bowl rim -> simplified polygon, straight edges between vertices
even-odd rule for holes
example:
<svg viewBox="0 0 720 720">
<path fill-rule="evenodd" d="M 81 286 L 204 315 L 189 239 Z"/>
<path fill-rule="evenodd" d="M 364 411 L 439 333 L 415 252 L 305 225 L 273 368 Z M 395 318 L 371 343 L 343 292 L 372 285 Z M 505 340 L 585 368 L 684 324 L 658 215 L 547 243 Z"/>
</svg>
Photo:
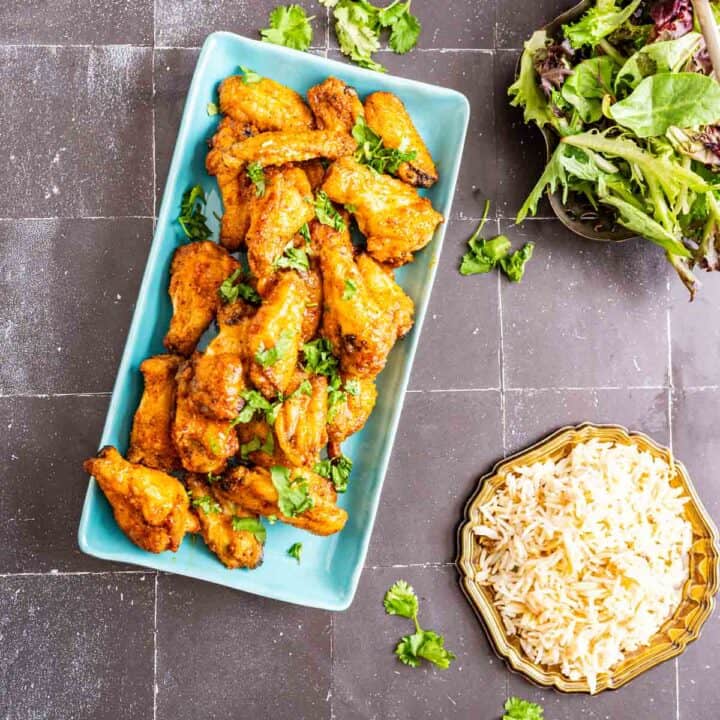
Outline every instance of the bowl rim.
<svg viewBox="0 0 720 720">
<path fill-rule="evenodd" d="M 553 687 L 562 693 L 585 693 L 596 694 L 605 690 L 616 690 L 643 673 L 681 654 L 689 644 L 699 638 L 702 627 L 714 610 L 716 594 L 720 588 L 720 535 L 717 527 L 701 500 L 684 464 L 675 458 L 671 449 L 657 442 L 641 431 L 630 431 L 622 424 L 584 422 L 574 425 L 566 425 L 496 462 L 490 471 L 481 476 L 465 504 L 462 519 L 457 528 L 457 553 L 455 563 L 459 576 L 459 585 L 481 625 L 495 653 L 511 671 L 521 675 L 532 684 L 541 687 Z M 666 650 L 660 655 L 634 667 L 628 666 L 623 677 L 616 677 L 613 671 L 599 676 L 596 689 L 592 691 L 586 679 L 572 681 L 556 670 L 538 664 L 526 657 L 508 642 L 508 637 L 501 623 L 489 622 L 487 615 L 493 615 L 490 604 L 473 579 L 472 559 L 474 547 L 471 513 L 487 482 L 497 478 L 528 455 L 567 436 L 566 441 L 570 446 L 595 438 L 607 439 L 604 434 L 614 432 L 630 444 L 639 445 L 638 440 L 669 463 L 689 495 L 692 504 L 707 531 L 707 548 L 709 552 L 708 578 L 697 615 L 690 627 L 686 626 L 684 632 L 672 639 Z M 672 616 L 663 623 L 664 628 L 682 607 L 682 602 Z M 701 537 L 694 534 L 696 541 Z"/>
</svg>

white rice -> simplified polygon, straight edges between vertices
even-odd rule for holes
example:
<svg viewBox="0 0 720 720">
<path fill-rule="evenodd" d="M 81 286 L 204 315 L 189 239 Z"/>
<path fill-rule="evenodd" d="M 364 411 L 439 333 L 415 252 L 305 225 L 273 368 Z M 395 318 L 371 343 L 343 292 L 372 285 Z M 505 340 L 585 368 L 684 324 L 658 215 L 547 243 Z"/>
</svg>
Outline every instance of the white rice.
<svg viewBox="0 0 720 720">
<path fill-rule="evenodd" d="M 693 531 L 683 512 L 689 498 L 670 484 L 673 472 L 666 462 L 635 446 L 591 441 L 575 446 L 566 458 L 514 469 L 489 502 L 482 507 L 474 530 L 480 549 L 475 578 L 478 584 L 489 587 L 508 634 L 517 636 L 528 659 L 546 666 L 558 666 L 563 675 L 574 680 L 585 678 L 594 692 L 598 675 L 607 672 L 633 650 L 646 644 L 678 606 L 688 574 L 688 557 Z"/>
</svg>

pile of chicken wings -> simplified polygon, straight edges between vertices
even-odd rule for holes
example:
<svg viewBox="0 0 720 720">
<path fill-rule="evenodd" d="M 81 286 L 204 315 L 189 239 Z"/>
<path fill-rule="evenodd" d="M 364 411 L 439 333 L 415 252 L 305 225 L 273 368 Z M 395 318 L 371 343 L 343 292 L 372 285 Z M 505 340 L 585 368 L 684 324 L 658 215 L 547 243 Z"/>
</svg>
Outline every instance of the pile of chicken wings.
<svg viewBox="0 0 720 720">
<path fill-rule="evenodd" d="M 395 342 L 409 331 L 413 322 L 413 302 L 395 281 L 392 269 L 410 261 L 431 239 L 442 217 L 415 188 L 431 186 L 438 178 L 434 162 L 400 99 L 386 91 L 373 93 L 362 102 L 354 89 L 332 76 L 308 91 L 307 100 L 276 81 L 245 72 L 225 79 L 218 90 L 221 118 L 206 159 L 207 172 L 216 177 L 223 203 L 219 243 L 203 240 L 180 245 L 172 259 L 169 288 L 173 313 L 164 343 L 168 353 L 149 357 L 140 366 L 145 388 L 134 418 L 127 459 L 111 446 L 85 462 L 85 471 L 94 476 L 112 506 L 117 523 L 135 544 L 151 552 L 176 551 L 186 532 L 199 534 L 227 568 L 253 568 L 261 564 L 264 538 L 260 517 L 283 522 L 319 535 L 330 535 L 343 529 L 348 514 L 337 505 L 338 477 L 352 465 L 341 451 L 341 442 L 364 426 L 376 402 L 375 380 Z M 393 176 L 366 164 L 353 130 L 361 122 L 381 138 L 384 148 L 404 152 Z M 214 321 L 218 332 L 202 351 L 197 343 Z M 352 243 L 350 231 L 353 220 L 365 240 L 361 249 Z"/>
</svg>

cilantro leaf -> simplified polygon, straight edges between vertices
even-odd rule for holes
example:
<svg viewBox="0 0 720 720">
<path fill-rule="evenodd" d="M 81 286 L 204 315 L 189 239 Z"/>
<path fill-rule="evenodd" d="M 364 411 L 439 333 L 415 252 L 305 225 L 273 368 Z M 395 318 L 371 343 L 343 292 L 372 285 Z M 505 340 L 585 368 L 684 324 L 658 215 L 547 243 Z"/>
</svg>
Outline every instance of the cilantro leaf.
<svg viewBox="0 0 720 720">
<path fill-rule="evenodd" d="M 384 67 L 372 59 L 371 55 L 379 49 L 378 10 L 368 3 L 355 2 L 354 0 L 340 0 L 334 7 L 333 14 L 335 22 L 335 29 L 341 52 L 362 67 L 381 72 L 385 71 Z"/>
<path fill-rule="evenodd" d="M 198 498 L 192 498 L 192 506 L 199 508 L 206 514 L 218 514 L 222 511 L 220 505 L 209 495 L 205 495 Z"/>
<path fill-rule="evenodd" d="M 314 507 L 314 501 L 309 492 L 307 479 L 300 477 L 290 480 L 290 470 L 282 466 L 273 466 L 270 470 L 272 482 L 278 493 L 278 507 L 283 514 L 288 517 L 294 517 Z"/>
<path fill-rule="evenodd" d="M 207 481 L 209 484 L 213 484 L 218 481 L 222 479 L 222 475 L 214 475 L 210 470 L 207 474 Z"/>
<path fill-rule="evenodd" d="M 287 6 L 279 6 L 270 13 L 268 21 L 270 27 L 259 32 L 263 41 L 285 46 L 296 50 L 305 51 L 311 46 L 313 31 L 311 24 L 313 17 L 308 18 L 304 8 L 294 4 Z"/>
<path fill-rule="evenodd" d="M 187 190 L 183 195 L 181 202 L 180 213 L 177 219 L 185 235 L 193 241 L 202 241 L 207 240 L 211 237 L 212 233 L 210 229 L 207 225 L 207 219 L 203 211 L 206 201 L 205 193 L 201 185 L 195 185 Z"/>
<path fill-rule="evenodd" d="M 396 647 L 395 653 L 401 662 L 412 667 L 419 667 L 421 663 L 418 652 L 423 640 L 423 633 L 420 631 L 411 635 L 403 637 Z"/>
<path fill-rule="evenodd" d="M 512 282 L 520 282 L 523 276 L 526 264 L 532 257 L 534 246 L 534 242 L 527 242 L 522 248 L 514 252 L 510 255 L 500 259 L 500 266 Z"/>
<path fill-rule="evenodd" d="M 259 349 L 255 352 L 254 360 L 264 368 L 272 366 L 279 360 L 284 357 L 291 348 L 293 343 L 292 334 L 288 329 L 281 332 L 274 346 L 267 348 L 261 343 Z"/>
<path fill-rule="evenodd" d="M 406 53 L 416 45 L 422 29 L 421 23 L 416 16 L 412 15 L 409 11 L 410 1 L 405 6 L 405 10 L 392 25 L 389 41 L 389 45 L 394 52 L 400 54 Z"/>
<path fill-rule="evenodd" d="M 396 615 L 411 619 L 416 619 L 418 611 L 418 599 L 413 588 L 405 580 L 399 580 L 391 586 L 386 593 L 383 602 L 386 612 L 391 615 Z"/>
<path fill-rule="evenodd" d="M 248 455 L 261 449 L 262 445 L 262 441 L 259 437 L 255 436 L 249 442 L 241 444 L 240 449 L 241 459 L 247 459 Z"/>
<path fill-rule="evenodd" d="M 423 658 L 441 669 L 448 669 L 452 661 L 457 656 L 444 648 L 444 638 L 432 631 L 426 631 L 421 629 L 411 635 L 404 636 L 396 647 L 395 653 L 402 662 L 412 667 L 419 667 Z"/>
<path fill-rule="evenodd" d="M 344 288 L 342 296 L 342 300 L 347 300 L 352 299 L 358 290 L 357 285 L 353 280 L 349 279 L 345 279 L 344 284 Z"/>
<path fill-rule="evenodd" d="M 263 168 L 258 162 L 250 162 L 246 168 L 246 173 L 248 177 L 253 183 L 255 186 L 255 191 L 256 197 L 262 197 L 265 195 L 266 187 L 265 176 Z"/>
<path fill-rule="evenodd" d="M 505 712 L 503 716 L 503 720 L 544 720 L 544 712 L 542 707 L 537 704 L 522 699 L 517 697 L 509 697 L 504 706 Z"/>
<path fill-rule="evenodd" d="M 207 115 L 210 116 L 216 116 L 219 112 L 218 105 L 214 102 L 209 102 L 207 105 Z"/>
<path fill-rule="evenodd" d="M 392 27 L 409 9 L 410 2 L 404 2 L 401 0 L 396 0 L 388 6 L 380 10 L 378 17 L 379 24 L 384 28 Z"/>
<path fill-rule="evenodd" d="M 236 531 L 244 531 L 252 533 L 261 544 L 265 543 L 267 535 L 266 529 L 259 518 L 251 517 L 243 517 L 233 516 L 231 521 L 233 530 Z"/>
<path fill-rule="evenodd" d="M 332 481 L 338 494 L 346 492 L 353 464 L 351 459 L 342 455 L 332 459 L 325 459 L 315 464 L 313 470 L 318 474 Z"/>
<path fill-rule="evenodd" d="M 242 269 L 238 268 L 225 280 L 221 284 L 218 290 L 218 294 L 225 304 L 234 302 L 239 298 L 256 305 L 261 304 L 261 297 L 251 286 L 243 282 L 237 282 L 243 275 Z"/>
<path fill-rule="evenodd" d="M 309 228 L 308 223 L 304 223 L 302 227 L 300 228 L 299 233 L 303 238 L 307 244 L 311 244 L 311 237 Z"/>
<path fill-rule="evenodd" d="M 291 545 L 287 552 L 288 555 L 296 560 L 299 565 L 301 561 L 301 557 L 303 546 L 301 542 L 296 542 Z"/>
<path fill-rule="evenodd" d="M 367 124 L 363 116 L 358 116 L 352 130 L 352 135 L 358 145 L 354 157 L 359 162 L 365 164 L 380 173 L 396 174 L 401 163 L 412 161 L 416 156 L 416 151 L 403 151 L 385 147 L 380 136 L 373 131 Z"/>
<path fill-rule="evenodd" d="M 286 268 L 301 271 L 308 271 L 310 266 L 308 256 L 305 250 L 293 247 L 291 243 L 285 250 L 283 255 L 275 261 L 275 268 Z"/>
<path fill-rule="evenodd" d="M 257 73 L 250 69 L 246 67 L 241 65 L 239 68 L 241 72 L 242 76 L 242 80 L 245 85 L 259 83 L 263 78 Z"/>
<path fill-rule="evenodd" d="M 355 379 L 351 379 L 346 381 L 344 385 L 344 389 L 351 395 L 355 397 L 359 396 L 360 392 L 360 385 L 359 380 Z"/>
<path fill-rule="evenodd" d="M 243 390 L 240 395 L 246 403 L 238 415 L 231 421 L 230 426 L 233 427 L 238 424 L 251 422 L 256 412 L 264 412 L 267 421 L 270 425 L 274 424 L 275 418 L 282 402 L 279 400 L 272 404 L 259 392 L 255 390 Z"/>
<path fill-rule="evenodd" d="M 499 262 L 506 257 L 510 250 L 511 246 L 510 240 L 503 234 L 487 240 L 477 237 L 477 231 L 468 242 L 470 250 L 463 256 L 459 272 L 463 275 L 486 273 L 494 269 Z"/>
<path fill-rule="evenodd" d="M 338 231 L 344 231 L 346 227 L 343 218 L 335 208 L 326 193 L 327 192 L 321 190 L 316 193 L 314 204 L 316 216 L 319 222 L 333 228 Z"/>
<path fill-rule="evenodd" d="M 347 398 L 347 394 L 342 388 L 342 382 L 340 376 L 336 374 L 331 377 L 328 386 L 328 403 L 327 422 L 332 423 L 336 415 L 338 409 L 338 405 L 345 402 Z"/>
<path fill-rule="evenodd" d="M 304 344 L 302 349 L 305 361 L 304 368 L 307 372 L 323 375 L 330 377 L 338 373 L 338 360 L 333 353 L 332 344 L 325 338 L 321 338 Z"/>
</svg>

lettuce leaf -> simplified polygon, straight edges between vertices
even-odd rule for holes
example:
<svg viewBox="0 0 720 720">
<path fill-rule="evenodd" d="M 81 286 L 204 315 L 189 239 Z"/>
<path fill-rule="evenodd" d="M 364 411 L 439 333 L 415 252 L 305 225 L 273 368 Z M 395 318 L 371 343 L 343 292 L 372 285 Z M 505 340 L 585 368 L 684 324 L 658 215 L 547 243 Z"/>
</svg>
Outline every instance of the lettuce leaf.
<svg viewBox="0 0 720 720">
<path fill-rule="evenodd" d="M 640 4 L 641 0 L 634 0 L 624 9 L 615 4 L 615 0 L 597 0 L 597 4 L 587 11 L 577 23 L 563 26 L 563 32 L 574 48 L 578 49 L 586 45 L 593 47 L 599 44 L 601 40 L 625 23 L 633 14 Z"/>
</svg>

